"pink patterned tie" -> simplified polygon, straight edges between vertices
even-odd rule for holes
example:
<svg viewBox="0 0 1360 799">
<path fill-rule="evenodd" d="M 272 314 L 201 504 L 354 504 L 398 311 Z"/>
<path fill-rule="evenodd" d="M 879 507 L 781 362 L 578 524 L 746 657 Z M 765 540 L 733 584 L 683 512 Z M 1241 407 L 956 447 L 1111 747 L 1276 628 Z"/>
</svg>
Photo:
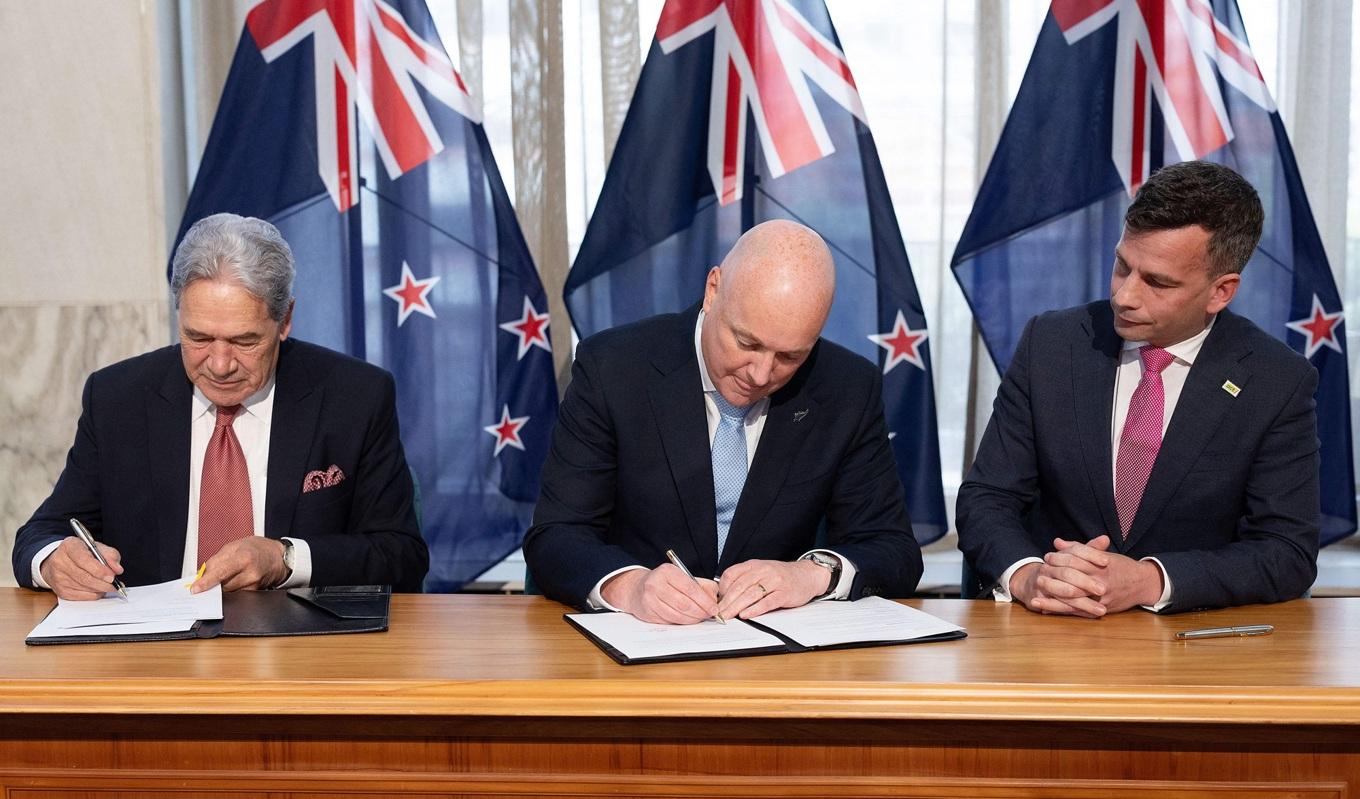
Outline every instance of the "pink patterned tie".
<svg viewBox="0 0 1360 799">
<path fill-rule="evenodd" d="M 1139 353 L 1144 369 L 1142 378 L 1132 396 L 1121 436 L 1116 465 L 1115 500 L 1122 537 L 1126 539 L 1139 506 L 1149 476 L 1161 445 L 1165 398 L 1161 373 L 1175 357 L 1164 349 L 1148 345 L 1140 348 Z"/>
<path fill-rule="evenodd" d="M 240 405 L 217 407 L 216 425 L 204 456 L 199 500 L 198 561 L 205 562 L 229 542 L 253 535 L 253 510 L 247 466 L 240 444 L 232 428 L 233 421 L 241 409 Z"/>
</svg>

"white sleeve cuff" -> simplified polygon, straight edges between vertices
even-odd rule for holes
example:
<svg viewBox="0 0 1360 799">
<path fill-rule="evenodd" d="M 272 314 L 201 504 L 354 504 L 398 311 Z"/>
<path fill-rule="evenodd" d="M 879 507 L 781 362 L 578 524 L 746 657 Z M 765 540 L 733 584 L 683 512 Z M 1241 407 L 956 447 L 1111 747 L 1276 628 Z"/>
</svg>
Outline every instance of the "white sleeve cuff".
<svg viewBox="0 0 1360 799">
<path fill-rule="evenodd" d="M 831 592 L 813 601 L 834 600 L 843 600 L 848 598 L 857 570 L 853 563 L 847 558 L 831 550 L 823 549 L 814 549 L 799 557 L 800 561 L 814 552 L 828 555 L 837 558 L 841 564 L 841 570 L 839 579 Z"/>
<path fill-rule="evenodd" d="M 293 544 L 294 567 L 290 576 L 281 584 L 276 587 L 282 589 L 286 588 L 305 587 L 310 585 L 312 574 L 312 562 L 309 544 L 304 540 L 291 537 L 283 537 Z"/>
<path fill-rule="evenodd" d="M 602 586 L 608 581 L 615 576 L 631 570 L 646 570 L 641 565 L 631 565 L 616 570 L 605 575 L 594 587 L 587 598 L 587 605 L 594 610 L 608 610 L 614 612 L 623 612 L 622 610 L 605 601 L 601 593 Z"/>
<path fill-rule="evenodd" d="M 1163 564 L 1155 557 L 1146 557 L 1141 560 L 1150 561 L 1156 564 L 1161 573 L 1162 578 L 1163 590 L 1159 599 L 1156 604 L 1150 606 L 1146 605 L 1142 606 L 1145 609 L 1154 612 L 1158 612 L 1169 605 L 1172 593 L 1172 585 L 1168 574 Z"/>
<path fill-rule="evenodd" d="M 996 602 L 1005 603 L 1013 601 L 1009 586 L 1012 577 L 1021 567 L 1031 563 L 1043 563 L 1042 558 L 1030 557 L 1018 561 L 1005 570 L 1001 576 L 997 585 L 993 587 L 993 596 Z"/>
<path fill-rule="evenodd" d="M 42 563 L 60 546 L 62 540 L 58 540 L 51 543 L 39 550 L 34 557 L 31 564 L 31 577 L 33 582 L 36 587 L 43 589 L 51 590 L 51 586 L 46 583 L 41 574 L 40 568 Z"/>
</svg>

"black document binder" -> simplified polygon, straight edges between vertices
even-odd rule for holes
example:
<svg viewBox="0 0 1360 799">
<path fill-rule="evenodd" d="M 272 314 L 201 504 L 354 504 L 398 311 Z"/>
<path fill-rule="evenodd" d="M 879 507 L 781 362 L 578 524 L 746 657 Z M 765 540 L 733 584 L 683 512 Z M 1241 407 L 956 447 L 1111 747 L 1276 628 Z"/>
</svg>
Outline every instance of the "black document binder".
<svg viewBox="0 0 1360 799">
<path fill-rule="evenodd" d="M 859 641 L 818 646 L 805 646 L 772 629 L 752 620 L 742 620 L 747 624 L 780 639 L 783 645 L 734 650 L 700 651 L 649 657 L 631 658 L 575 621 L 570 614 L 563 614 L 564 619 L 619 664 L 630 665 L 645 663 L 674 662 L 797 653 L 818 650 L 842 649 L 902 645 L 956 640 L 966 638 L 967 634 L 963 629 L 955 631 L 907 639 L 893 640 Z"/>
<path fill-rule="evenodd" d="M 337 586 L 331 587 L 289 589 L 285 591 L 241 591 L 223 594 L 223 619 L 198 621 L 190 630 L 172 632 L 129 635 L 75 635 L 46 638 L 27 638 L 25 643 L 31 645 L 171 640 L 178 640 L 224 636 L 286 636 L 380 632 L 388 629 L 391 590 L 389 586 Z"/>
</svg>

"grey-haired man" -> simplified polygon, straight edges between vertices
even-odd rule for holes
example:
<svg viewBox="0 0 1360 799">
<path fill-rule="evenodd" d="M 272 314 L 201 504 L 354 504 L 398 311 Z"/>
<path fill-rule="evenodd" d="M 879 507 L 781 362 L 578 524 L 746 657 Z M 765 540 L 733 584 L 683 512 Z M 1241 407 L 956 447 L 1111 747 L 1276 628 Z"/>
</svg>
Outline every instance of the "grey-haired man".
<svg viewBox="0 0 1360 799">
<path fill-rule="evenodd" d="M 415 518 L 412 483 L 399 437 L 393 378 L 385 371 L 356 359 L 289 338 L 293 304 L 293 254 L 277 229 L 261 220 L 220 213 L 197 222 L 186 234 L 173 258 L 171 286 L 177 306 L 180 343 L 99 369 L 86 382 L 75 440 L 53 492 L 17 534 L 13 555 L 14 574 L 22 586 L 50 589 L 65 599 L 96 599 L 109 590 L 116 575 L 129 585 L 151 584 L 198 573 L 194 591 L 221 584 L 227 591 L 310 585 L 391 584 L 399 590 L 419 590 L 429 561 Z M 90 528 L 108 565 L 101 564 L 70 531 L 71 518 Z"/>
</svg>

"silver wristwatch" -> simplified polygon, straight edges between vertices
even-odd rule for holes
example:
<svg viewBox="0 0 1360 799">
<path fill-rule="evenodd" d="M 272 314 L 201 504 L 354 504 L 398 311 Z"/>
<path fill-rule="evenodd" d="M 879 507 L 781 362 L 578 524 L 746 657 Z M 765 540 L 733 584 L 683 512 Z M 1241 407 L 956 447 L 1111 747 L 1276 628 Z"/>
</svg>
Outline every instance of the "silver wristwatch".
<svg viewBox="0 0 1360 799">
<path fill-rule="evenodd" d="M 281 538 L 280 541 L 284 548 L 282 560 L 288 572 L 275 588 L 280 587 L 287 583 L 291 577 L 295 569 L 296 557 L 294 545 L 292 541 L 286 538 Z"/>
<path fill-rule="evenodd" d="M 803 556 L 802 560 L 808 560 L 830 571 L 830 577 L 827 590 L 813 599 L 821 599 L 833 593 L 837 588 L 842 572 L 842 563 L 838 557 L 819 552 L 812 552 Z"/>
</svg>

